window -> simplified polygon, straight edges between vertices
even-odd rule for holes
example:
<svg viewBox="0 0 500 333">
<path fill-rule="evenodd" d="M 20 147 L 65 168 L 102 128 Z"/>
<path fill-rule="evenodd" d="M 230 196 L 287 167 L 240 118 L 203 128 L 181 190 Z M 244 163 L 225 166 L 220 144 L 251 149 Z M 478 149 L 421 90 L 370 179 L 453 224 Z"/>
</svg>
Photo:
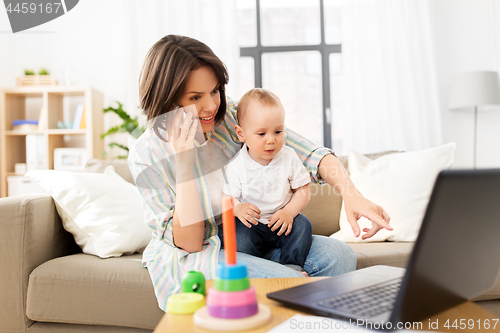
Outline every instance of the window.
<svg viewBox="0 0 500 333">
<path fill-rule="evenodd" d="M 261 87 L 271 90 L 279 96 L 286 110 L 286 125 L 316 143 L 329 147 L 340 145 L 342 141 L 341 120 L 341 81 L 342 75 L 340 19 L 341 0 L 237 0 L 240 50 L 239 85 L 241 94 L 253 87 Z"/>
</svg>

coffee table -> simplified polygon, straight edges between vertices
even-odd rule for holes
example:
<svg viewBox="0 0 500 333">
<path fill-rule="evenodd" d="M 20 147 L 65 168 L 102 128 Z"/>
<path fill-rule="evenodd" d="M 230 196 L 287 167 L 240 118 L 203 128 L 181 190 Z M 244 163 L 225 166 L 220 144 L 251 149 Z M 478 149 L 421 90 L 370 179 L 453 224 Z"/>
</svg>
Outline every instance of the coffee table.
<svg viewBox="0 0 500 333">
<path fill-rule="evenodd" d="M 500 332 L 500 320 L 492 314 L 471 302 L 467 302 L 453 308 L 438 314 L 428 319 L 422 321 L 423 329 L 435 332 L 460 331 Z M 259 303 L 267 305 L 272 310 L 272 318 L 269 323 L 255 330 L 243 332 L 266 332 L 297 314 L 312 315 L 312 314 L 295 310 L 285 307 L 280 303 L 266 298 L 267 293 L 323 279 L 323 277 L 311 277 L 309 278 L 279 278 L 257 279 L 250 279 L 251 284 L 255 287 L 257 298 Z M 166 313 L 154 331 L 154 333 L 170 333 L 181 332 L 179 333 L 196 332 L 202 333 L 211 332 L 199 328 L 194 325 L 192 319 L 192 315 L 175 315 Z M 437 320 L 439 325 L 438 329 L 429 328 L 429 322 L 434 324 Z M 207 289 L 213 285 L 213 280 L 207 280 Z M 483 326 L 489 322 L 490 329 L 485 329 Z M 465 324 L 466 329 L 460 329 L 460 324 Z M 475 325 L 472 329 L 467 325 L 472 323 Z M 448 322 L 449 328 L 443 327 Z M 481 324 L 481 329 L 477 329 L 479 324 Z M 454 323 L 458 329 L 453 328 Z M 496 329 L 493 328 L 496 322 Z"/>
</svg>

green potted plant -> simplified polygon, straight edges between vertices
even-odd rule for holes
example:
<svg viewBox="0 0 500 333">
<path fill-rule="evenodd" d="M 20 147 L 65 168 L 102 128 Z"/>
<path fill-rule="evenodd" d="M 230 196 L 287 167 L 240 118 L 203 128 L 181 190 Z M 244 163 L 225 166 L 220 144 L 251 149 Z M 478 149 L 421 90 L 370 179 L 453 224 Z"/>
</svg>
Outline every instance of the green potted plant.
<svg viewBox="0 0 500 333">
<path fill-rule="evenodd" d="M 109 135 L 117 133 L 129 133 L 130 137 L 134 140 L 140 137 L 145 130 L 145 127 L 139 125 L 139 117 L 131 117 L 128 113 L 123 110 L 123 105 L 117 101 L 118 107 L 116 108 L 110 107 L 103 109 L 103 113 L 111 112 L 115 113 L 122 119 L 123 123 L 119 125 L 112 127 L 105 133 L 101 134 L 101 139 Z M 117 147 L 127 152 L 123 155 L 119 155 L 118 158 L 123 159 L 128 158 L 129 149 L 127 146 L 120 144 L 116 142 L 112 142 L 108 144 L 110 148 Z"/>
<path fill-rule="evenodd" d="M 59 83 L 52 76 L 51 78 L 49 71 L 45 68 L 41 68 L 37 74 L 34 70 L 28 69 L 24 69 L 24 76 L 16 78 L 16 86 L 27 86 L 50 85 L 56 85 Z"/>
</svg>

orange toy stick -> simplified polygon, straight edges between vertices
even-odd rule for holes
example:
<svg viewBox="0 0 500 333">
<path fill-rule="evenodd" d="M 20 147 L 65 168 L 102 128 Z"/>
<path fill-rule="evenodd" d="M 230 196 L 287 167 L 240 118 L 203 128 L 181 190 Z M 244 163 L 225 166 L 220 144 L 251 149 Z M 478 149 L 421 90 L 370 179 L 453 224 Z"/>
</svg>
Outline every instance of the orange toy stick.
<svg viewBox="0 0 500 333">
<path fill-rule="evenodd" d="M 223 226 L 224 244 L 226 265 L 236 265 L 236 254 L 237 248 L 236 241 L 235 220 L 233 208 L 234 207 L 233 198 L 231 197 L 222 197 L 222 214 Z"/>
</svg>

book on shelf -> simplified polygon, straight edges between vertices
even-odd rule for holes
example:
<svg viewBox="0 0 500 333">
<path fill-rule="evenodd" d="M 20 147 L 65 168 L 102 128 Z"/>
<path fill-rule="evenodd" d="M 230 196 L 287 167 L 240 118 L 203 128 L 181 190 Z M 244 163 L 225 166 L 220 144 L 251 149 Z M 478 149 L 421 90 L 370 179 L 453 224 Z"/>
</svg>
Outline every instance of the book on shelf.
<svg viewBox="0 0 500 333">
<path fill-rule="evenodd" d="M 39 122 L 38 120 L 19 119 L 17 120 L 13 120 L 12 125 L 12 130 L 15 131 L 34 131 L 38 130 Z"/>
<path fill-rule="evenodd" d="M 84 106 L 83 111 L 83 112 L 81 120 L 80 126 L 79 128 L 81 129 L 85 129 L 86 127 L 86 110 Z"/>
<path fill-rule="evenodd" d="M 38 126 L 38 130 L 44 130 L 47 126 L 47 121 L 46 123 L 47 117 L 47 109 L 44 107 L 42 107 L 39 115 Z"/>
<path fill-rule="evenodd" d="M 44 136 L 39 134 L 27 134 L 26 137 L 26 167 L 27 171 L 45 169 L 46 161 L 46 155 L 44 149 L 45 144 L 44 140 Z"/>
<path fill-rule="evenodd" d="M 83 104 L 79 104 L 77 107 L 73 124 L 73 129 L 80 129 L 82 124 L 82 120 L 84 116 L 85 108 Z"/>
</svg>

